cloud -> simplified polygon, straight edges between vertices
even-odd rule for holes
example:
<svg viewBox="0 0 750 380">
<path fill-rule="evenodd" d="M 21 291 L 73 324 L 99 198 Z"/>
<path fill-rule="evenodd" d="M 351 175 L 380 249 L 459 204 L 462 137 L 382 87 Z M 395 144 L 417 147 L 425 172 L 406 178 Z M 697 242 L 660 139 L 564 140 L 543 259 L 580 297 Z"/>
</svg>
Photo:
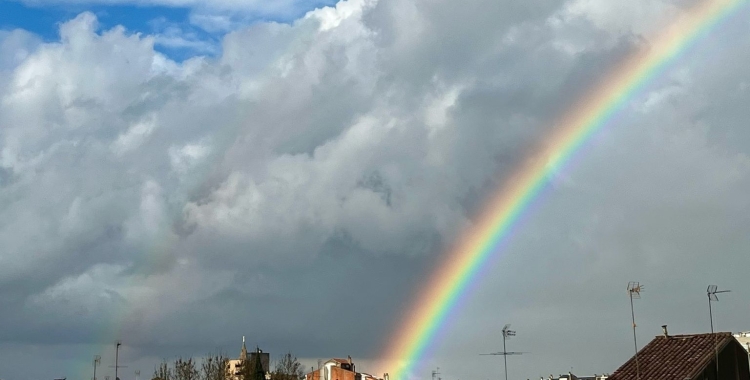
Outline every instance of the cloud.
<svg viewBox="0 0 750 380">
<path fill-rule="evenodd" d="M 220 33 L 238 29 L 242 24 L 232 19 L 232 17 L 227 15 L 192 13 L 189 17 L 190 23 L 197 26 L 210 33 Z"/>
<path fill-rule="evenodd" d="M 6 53 L 0 62 L 0 70 L 8 70 L 12 69 L 25 60 L 32 51 L 34 51 L 41 41 L 34 35 L 26 31 L 20 29 L 16 29 L 11 31 L 0 31 L 0 50 Z"/>
<path fill-rule="evenodd" d="M 261 22 L 239 27 L 232 18 L 193 16 L 193 25 L 227 32 L 214 56 L 194 56 L 178 64 L 154 50 L 170 33 L 132 34 L 120 26 L 101 31 L 94 15 L 86 12 L 61 24 L 59 42 L 44 43 L 24 31 L 0 32 L 0 244 L 0 301 L 11 311 L 0 316 L 0 352 L 58 344 L 86 351 L 70 361 L 86 366 L 90 357 L 116 337 L 126 339 L 128 360 L 150 366 L 155 358 L 233 349 L 242 334 L 273 353 L 291 351 L 308 358 L 348 355 L 375 360 L 430 272 L 515 169 L 553 128 L 557 117 L 601 79 L 616 62 L 647 43 L 661 21 L 680 10 L 669 3 L 613 8 L 586 2 L 394 1 L 351 0 L 313 11 L 290 23 Z M 444 377 L 488 377 L 495 363 L 477 362 L 476 353 L 498 350 L 490 332 L 508 321 L 520 331 L 513 344 L 535 353 L 517 359 L 510 373 L 530 377 L 538 371 L 608 372 L 625 360 L 631 351 L 622 288 L 628 280 L 643 280 L 650 292 L 639 304 L 643 339 L 665 321 L 677 331 L 701 331 L 705 319 L 694 311 L 692 287 L 720 279 L 723 286 L 740 289 L 744 274 L 748 204 L 745 197 L 750 167 L 746 113 L 747 45 L 710 44 L 747 28 L 735 19 L 690 51 L 635 97 L 557 176 L 456 313 L 423 365 L 444 367 Z M 49 368 L 33 369 L 0 359 L 9 379 L 59 375 Z M 727 303 L 722 325 L 741 329 L 741 307 Z M 576 349 L 560 351 L 556 341 L 584 342 Z M 239 3 L 223 2 L 205 6 L 233 10 Z M 651 8 L 659 12 L 655 19 L 639 17 Z M 609 21 L 613 14 L 624 14 L 616 28 Z M 174 36 L 187 38 L 182 28 Z"/>
<path fill-rule="evenodd" d="M 647 3 L 638 1 L 627 5 L 614 3 L 607 4 L 588 0 L 578 0 L 567 3 L 560 15 L 567 18 L 583 17 L 594 23 L 597 27 L 617 33 L 632 33 L 644 35 L 658 33 L 663 23 L 667 22 L 679 12 L 681 4 L 671 1 L 660 1 Z"/>
</svg>

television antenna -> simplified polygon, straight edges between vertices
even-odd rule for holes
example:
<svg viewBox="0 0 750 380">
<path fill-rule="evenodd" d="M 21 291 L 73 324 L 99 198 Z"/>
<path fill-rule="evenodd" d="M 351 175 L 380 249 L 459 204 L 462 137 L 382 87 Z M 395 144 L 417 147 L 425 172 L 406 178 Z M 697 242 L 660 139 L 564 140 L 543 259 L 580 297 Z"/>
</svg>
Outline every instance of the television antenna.
<svg viewBox="0 0 750 380">
<path fill-rule="evenodd" d="M 716 336 L 714 333 L 713 321 L 712 312 L 712 302 L 717 302 L 718 298 L 717 294 L 722 293 L 727 293 L 731 290 L 718 290 L 718 285 L 709 285 L 707 288 L 707 294 L 709 306 L 711 333 L 714 339 L 714 344 L 715 358 L 717 377 L 718 377 L 719 366 L 718 361 L 718 349 L 716 346 Z"/>
<path fill-rule="evenodd" d="M 503 343 L 503 351 L 499 352 L 484 354 L 479 355 L 502 355 L 504 360 L 504 364 L 505 380 L 507 380 L 508 376 L 507 371 L 507 355 L 520 355 L 525 352 L 508 352 L 506 348 L 506 340 L 511 337 L 516 335 L 516 331 L 510 330 L 510 324 L 506 324 L 502 329 Z"/>
<path fill-rule="evenodd" d="M 127 368 L 127 366 L 120 366 L 119 363 L 119 348 L 122 344 L 120 340 L 117 340 L 115 343 L 116 350 L 115 365 L 114 367 L 110 365 L 110 368 L 114 368 L 115 370 L 115 380 L 120 380 L 118 376 L 118 369 L 121 368 Z"/>
<path fill-rule="evenodd" d="M 101 364 L 101 356 L 99 355 L 95 355 L 93 359 L 93 380 L 96 380 L 96 367 Z"/>
<path fill-rule="evenodd" d="M 440 375 L 439 369 L 440 371 L 440 369 L 438 366 L 437 369 L 432 371 L 431 374 L 431 376 L 432 380 L 435 380 L 437 375 L 438 376 Z M 440 377 L 437 377 L 437 380 L 441 380 L 441 378 Z"/>
<path fill-rule="evenodd" d="M 630 300 L 632 322 L 634 343 L 635 352 L 636 372 L 636 379 L 639 380 L 639 371 L 638 350 L 636 334 L 636 325 L 634 316 L 634 312 L 633 299 L 640 299 L 640 293 L 644 287 L 639 282 L 631 281 L 628 285 L 627 289 L 629 294 Z"/>
</svg>

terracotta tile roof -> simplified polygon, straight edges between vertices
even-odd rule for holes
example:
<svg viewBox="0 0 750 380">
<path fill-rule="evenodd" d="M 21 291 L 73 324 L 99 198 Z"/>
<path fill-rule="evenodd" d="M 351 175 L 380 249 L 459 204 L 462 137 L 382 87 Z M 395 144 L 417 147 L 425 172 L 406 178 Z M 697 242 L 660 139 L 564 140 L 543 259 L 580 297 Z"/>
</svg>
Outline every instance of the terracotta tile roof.
<svg viewBox="0 0 750 380">
<path fill-rule="evenodd" d="M 715 347 L 720 351 L 734 339 L 731 333 L 716 333 L 715 337 L 711 334 L 660 336 L 656 337 L 638 352 L 638 361 L 640 380 L 652 380 L 673 379 L 678 380 L 691 379 L 704 370 L 714 357 Z M 633 356 L 613 373 L 609 380 L 636 380 L 636 363 Z"/>
</svg>

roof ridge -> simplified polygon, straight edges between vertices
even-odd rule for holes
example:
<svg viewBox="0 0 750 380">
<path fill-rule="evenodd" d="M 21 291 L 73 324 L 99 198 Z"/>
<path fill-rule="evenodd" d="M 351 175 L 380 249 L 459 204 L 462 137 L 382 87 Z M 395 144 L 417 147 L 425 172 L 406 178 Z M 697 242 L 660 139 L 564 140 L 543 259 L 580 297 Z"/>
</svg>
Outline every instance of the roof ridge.
<svg viewBox="0 0 750 380">
<path fill-rule="evenodd" d="M 713 360 L 714 350 L 722 351 L 736 340 L 731 333 L 717 333 L 673 335 L 669 336 L 659 335 L 638 351 L 638 356 L 642 358 L 641 371 L 645 370 L 651 372 L 655 375 L 664 376 L 692 377 Z M 613 372 L 613 380 L 635 380 L 636 366 L 634 355 Z M 681 369 L 674 367 L 680 362 Z"/>
<path fill-rule="evenodd" d="M 657 335 L 654 337 L 674 338 L 679 337 L 684 338 L 701 337 L 714 335 L 721 336 L 725 336 L 734 335 L 730 332 L 717 332 L 713 333 L 706 333 L 684 334 L 678 334 L 666 336 L 662 335 L 664 334 Z"/>
</svg>

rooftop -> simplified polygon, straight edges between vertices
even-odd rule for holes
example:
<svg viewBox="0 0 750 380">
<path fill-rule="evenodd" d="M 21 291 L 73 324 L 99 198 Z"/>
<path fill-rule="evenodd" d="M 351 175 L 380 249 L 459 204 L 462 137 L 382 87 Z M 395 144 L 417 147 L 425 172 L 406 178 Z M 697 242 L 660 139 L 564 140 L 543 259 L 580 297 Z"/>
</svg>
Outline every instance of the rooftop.
<svg viewBox="0 0 750 380">
<path fill-rule="evenodd" d="M 732 333 L 721 332 L 714 334 L 705 334 L 662 336 L 657 336 L 638 352 L 638 363 L 641 380 L 646 379 L 691 379 L 701 372 L 713 360 L 715 347 L 719 350 L 734 340 Z M 609 380 L 636 380 L 636 366 L 635 357 L 632 357 L 613 373 Z"/>
</svg>

